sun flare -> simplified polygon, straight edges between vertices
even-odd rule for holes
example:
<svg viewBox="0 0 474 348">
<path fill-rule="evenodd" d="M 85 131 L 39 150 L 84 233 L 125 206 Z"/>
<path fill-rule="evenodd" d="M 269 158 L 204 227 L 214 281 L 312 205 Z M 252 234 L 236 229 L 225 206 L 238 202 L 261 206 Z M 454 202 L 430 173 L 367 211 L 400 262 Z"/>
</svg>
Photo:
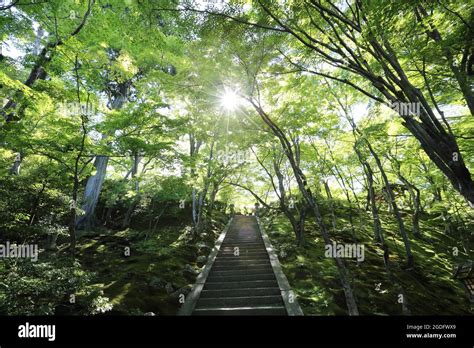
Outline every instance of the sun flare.
<svg viewBox="0 0 474 348">
<path fill-rule="evenodd" d="M 233 111 L 239 106 L 240 102 L 240 98 L 236 91 L 227 87 L 225 87 L 223 92 L 220 96 L 220 104 L 223 109 L 227 111 Z"/>
</svg>

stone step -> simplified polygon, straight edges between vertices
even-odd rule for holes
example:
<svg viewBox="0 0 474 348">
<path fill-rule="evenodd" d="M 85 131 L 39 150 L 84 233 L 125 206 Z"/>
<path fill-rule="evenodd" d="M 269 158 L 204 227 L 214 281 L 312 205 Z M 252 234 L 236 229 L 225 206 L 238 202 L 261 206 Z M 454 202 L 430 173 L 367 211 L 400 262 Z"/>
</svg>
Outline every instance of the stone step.
<svg viewBox="0 0 474 348">
<path fill-rule="evenodd" d="M 221 246 L 221 248 L 229 247 L 233 248 L 237 246 L 243 248 L 243 247 L 250 248 L 264 248 L 265 250 L 265 243 L 261 242 L 244 242 L 240 243 L 240 242 L 224 241 Z"/>
<path fill-rule="evenodd" d="M 257 254 L 259 255 L 254 255 L 228 256 L 217 255 L 215 261 L 216 262 L 230 262 L 242 260 L 248 261 L 246 260 L 253 260 L 258 261 L 265 260 L 269 260 L 269 258 L 268 254 Z"/>
<path fill-rule="evenodd" d="M 272 280 L 276 279 L 274 274 L 272 273 L 266 273 L 264 274 L 250 274 L 236 275 L 222 276 L 210 274 L 207 279 L 207 281 L 214 282 L 230 282 L 241 281 L 264 280 Z"/>
<path fill-rule="evenodd" d="M 250 247 L 252 248 L 236 246 L 238 249 L 239 253 L 253 252 L 257 253 L 258 252 L 266 252 L 266 249 L 263 247 Z M 227 248 L 220 248 L 219 253 L 232 253 L 232 254 L 236 251 L 235 247 L 229 247 Z"/>
<path fill-rule="evenodd" d="M 258 250 L 253 251 L 245 250 L 240 249 L 237 254 L 233 252 L 229 251 L 222 251 L 217 254 L 217 256 L 230 257 L 236 257 L 244 255 L 246 256 L 250 256 L 254 255 L 257 256 L 264 255 L 268 256 L 268 254 L 266 251 L 262 250 Z"/>
<path fill-rule="evenodd" d="M 221 259 L 230 261 L 242 259 L 247 260 L 252 260 L 269 259 L 269 257 L 267 253 L 260 253 L 256 254 L 239 254 L 238 256 L 232 255 L 234 254 L 228 255 L 217 255 L 216 259 Z"/>
<path fill-rule="evenodd" d="M 229 247 L 233 249 L 236 247 L 239 247 L 240 249 L 245 248 L 253 249 L 257 249 L 259 248 L 265 250 L 265 246 L 264 243 L 254 242 L 242 242 L 234 241 L 236 242 L 229 241 L 231 242 L 224 242 L 226 243 L 222 244 L 221 249 L 227 247 Z"/>
<path fill-rule="evenodd" d="M 245 257 L 229 258 L 231 257 L 224 258 L 220 258 L 220 257 L 215 260 L 214 266 L 241 266 L 254 265 L 258 266 L 265 265 L 270 265 L 270 261 L 268 257 L 264 258 L 251 258 Z"/>
<path fill-rule="evenodd" d="M 225 238 L 223 242 L 224 243 L 239 243 L 246 244 L 246 243 L 250 244 L 254 244 L 263 243 L 263 239 L 261 238 Z"/>
<path fill-rule="evenodd" d="M 219 251 L 232 251 L 232 252 L 237 249 L 238 247 L 239 251 L 245 250 L 254 251 L 266 251 L 266 249 L 264 245 L 256 246 L 247 246 L 240 244 L 234 244 L 236 245 L 222 246 L 221 247 Z"/>
<path fill-rule="evenodd" d="M 238 243 L 226 243 L 221 245 L 221 250 L 228 248 L 226 249 L 232 248 L 232 250 L 236 247 L 242 248 L 255 249 L 261 249 L 266 250 L 264 243 L 240 243 L 236 242 Z"/>
<path fill-rule="evenodd" d="M 239 251 L 238 255 L 234 255 L 236 254 L 232 252 L 226 252 L 228 251 L 218 253 L 217 256 L 218 257 L 234 257 L 249 256 L 253 256 L 258 257 L 263 256 L 268 257 L 268 253 L 265 251 L 245 251 L 239 250 Z"/>
<path fill-rule="evenodd" d="M 245 265 L 245 264 L 234 266 L 236 265 L 226 265 L 226 263 L 222 263 L 224 264 L 217 264 L 219 265 L 214 264 L 211 270 L 212 271 L 239 271 L 243 270 L 249 272 L 249 273 L 255 271 L 266 270 L 273 271 L 273 270 L 270 263 L 260 264 L 249 264 Z"/>
<path fill-rule="evenodd" d="M 240 252 L 244 250 L 253 251 L 266 251 L 266 249 L 264 245 L 256 246 L 247 246 L 239 244 L 235 244 L 237 245 L 221 246 L 222 247 L 218 250 L 221 251 L 230 252 L 234 252 L 236 249 L 237 247 Z"/>
<path fill-rule="evenodd" d="M 244 245 L 236 244 L 236 245 L 229 246 L 231 245 L 220 246 L 222 247 L 218 250 L 221 251 L 234 251 L 236 247 L 240 249 L 238 250 L 266 250 L 265 247 L 265 245 L 253 245 L 247 246 L 249 245 Z"/>
<path fill-rule="evenodd" d="M 231 297 L 209 298 L 200 298 L 197 303 L 196 308 L 204 308 L 225 307 L 229 308 L 234 307 L 244 307 L 268 305 L 276 305 L 283 306 L 283 302 L 280 295 L 272 295 L 268 296 L 262 296 L 240 297 Z"/>
<path fill-rule="evenodd" d="M 221 265 L 230 266 L 236 266 L 257 265 L 270 265 L 270 262 L 269 258 L 254 260 L 256 259 L 247 259 L 239 258 L 235 259 L 225 258 L 216 258 L 214 262 L 214 266 L 223 266 Z"/>
<path fill-rule="evenodd" d="M 262 237 L 256 234 L 257 233 L 251 234 L 246 234 L 239 232 L 230 231 L 226 236 L 226 238 L 257 238 Z"/>
<path fill-rule="evenodd" d="M 272 280 L 265 280 L 243 281 L 236 281 L 218 282 L 214 282 L 206 281 L 203 290 L 231 289 L 242 289 L 255 288 L 274 287 L 278 287 L 278 284 L 275 278 Z"/>
<path fill-rule="evenodd" d="M 268 287 L 266 288 L 252 288 L 230 289 L 206 290 L 202 290 L 200 298 L 210 298 L 231 297 L 239 297 L 258 296 L 281 295 L 280 289 L 277 287 Z"/>
<path fill-rule="evenodd" d="M 244 256 L 248 258 L 251 257 L 256 258 L 260 258 L 264 257 L 265 258 L 269 258 L 268 253 L 264 252 L 243 252 L 241 250 L 237 256 L 232 253 L 218 253 L 216 257 L 218 258 L 227 259 L 237 258 L 244 257 Z"/>
<path fill-rule="evenodd" d="M 241 275 L 246 275 L 253 274 L 251 275 L 262 274 L 273 274 L 273 271 L 271 267 L 267 267 L 267 268 L 249 270 L 234 270 L 236 269 L 228 270 L 214 270 L 212 269 L 208 276 L 208 278 L 212 276 L 229 276 L 236 275 L 234 276 Z"/>
<path fill-rule="evenodd" d="M 202 315 L 217 316 L 234 316 L 239 315 L 258 316 L 273 315 L 286 316 L 287 312 L 283 306 L 260 306 L 258 307 L 248 307 L 226 308 L 203 308 L 194 310 L 193 315 L 197 315 L 202 316 Z"/>
</svg>

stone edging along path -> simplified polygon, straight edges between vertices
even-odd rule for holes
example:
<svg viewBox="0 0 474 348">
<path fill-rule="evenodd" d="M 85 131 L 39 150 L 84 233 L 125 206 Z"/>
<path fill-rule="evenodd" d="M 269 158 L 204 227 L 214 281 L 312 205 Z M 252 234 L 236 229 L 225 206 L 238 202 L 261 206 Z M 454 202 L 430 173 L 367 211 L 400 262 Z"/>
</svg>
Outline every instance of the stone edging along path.
<svg viewBox="0 0 474 348">
<path fill-rule="evenodd" d="M 267 252 L 269 255 L 270 261 L 278 283 L 288 316 L 299 316 L 304 315 L 296 299 L 296 295 L 291 288 L 287 279 L 285 275 L 282 270 L 280 263 L 276 254 L 272 246 L 263 226 L 260 221 L 260 219 L 257 215 L 256 219 L 266 247 Z"/>
</svg>

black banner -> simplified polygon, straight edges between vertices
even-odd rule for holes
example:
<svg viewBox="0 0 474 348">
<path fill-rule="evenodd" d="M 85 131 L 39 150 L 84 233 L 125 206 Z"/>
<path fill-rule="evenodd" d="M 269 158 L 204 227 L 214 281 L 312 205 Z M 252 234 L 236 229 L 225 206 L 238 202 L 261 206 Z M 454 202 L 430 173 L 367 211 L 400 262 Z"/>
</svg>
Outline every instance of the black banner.
<svg viewBox="0 0 474 348">
<path fill-rule="evenodd" d="M 188 345 L 205 344 L 244 344 L 248 343 L 263 344 L 284 344 L 290 346 L 297 344 L 335 344 L 352 345 L 356 344 L 391 345 L 426 345 L 473 346 L 474 339 L 474 322 L 472 317 L 355 317 L 173 317 L 124 317 L 97 316 L 93 317 L 0 317 L 0 348 L 32 344 L 36 346 L 50 345 L 55 346 L 68 344 L 85 345 L 127 345 L 134 346 L 148 344 L 155 345 L 184 344 Z"/>
</svg>

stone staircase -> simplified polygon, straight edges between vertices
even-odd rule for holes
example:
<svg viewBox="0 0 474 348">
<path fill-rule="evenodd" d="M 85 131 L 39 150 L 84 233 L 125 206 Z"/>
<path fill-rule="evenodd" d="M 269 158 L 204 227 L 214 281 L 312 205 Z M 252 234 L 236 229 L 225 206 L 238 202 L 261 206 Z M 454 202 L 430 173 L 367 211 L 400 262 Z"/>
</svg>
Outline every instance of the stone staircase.
<svg viewBox="0 0 474 348">
<path fill-rule="evenodd" d="M 179 314 L 186 315 L 288 315 L 287 306 L 297 307 L 295 312 L 301 311 L 295 300 L 285 303 L 285 296 L 281 295 L 290 289 L 282 289 L 281 282 L 281 276 L 287 285 L 286 277 L 281 273 L 279 282 L 275 274 L 275 261 L 279 262 L 275 256 L 271 259 L 268 251 L 269 241 L 264 239 L 255 217 L 236 215 L 217 244 L 214 253 L 210 255 L 208 263 L 199 277 L 191 293 L 188 297 Z M 282 272 L 278 264 L 278 272 Z"/>
</svg>

